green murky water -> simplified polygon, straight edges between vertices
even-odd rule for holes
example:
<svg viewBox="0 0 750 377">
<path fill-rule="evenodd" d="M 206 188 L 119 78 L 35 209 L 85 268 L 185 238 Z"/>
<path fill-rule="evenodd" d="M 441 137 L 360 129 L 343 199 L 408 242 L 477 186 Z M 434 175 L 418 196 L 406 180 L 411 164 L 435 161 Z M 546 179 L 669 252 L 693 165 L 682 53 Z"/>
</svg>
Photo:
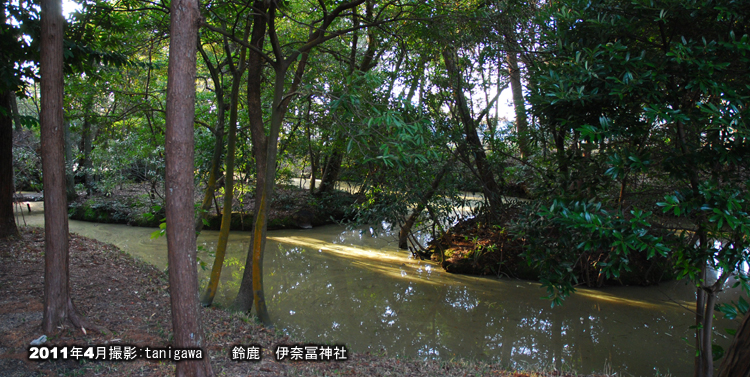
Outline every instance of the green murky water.
<svg viewBox="0 0 750 377">
<path fill-rule="evenodd" d="M 434 263 L 412 259 L 409 254 L 397 249 L 395 237 L 382 227 L 351 230 L 338 226 L 328 226 L 307 230 L 270 231 L 264 264 L 267 303 L 271 316 L 278 326 L 304 341 L 344 344 L 355 351 L 426 358 L 474 358 L 497 361 L 509 367 L 545 367 L 570 368 L 583 373 L 611 369 L 623 375 L 652 376 L 658 371 L 676 376 L 691 375 L 694 351 L 683 338 L 692 339 L 693 314 L 687 309 L 693 307 L 694 290 L 683 282 L 673 282 L 654 287 L 613 287 L 601 290 L 581 289 L 561 307 L 551 308 L 548 301 L 540 299 L 546 292 L 536 283 L 516 280 L 446 274 Z M 70 231 L 116 245 L 126 251 L 161 268 L 166 266 L 166 238 L 149 239 L 154 229 L 70 221 Z M 232 232 L 227 259 L 217 299 L 221 303 L 230 303 L 236 293 L 249 241 L 249 232 Z M 218 232 L 204 231 L 197 241 L 205 250 L 198 255 L 209 266 L 199 274 L 204 284 L 212 261 L 205 251 L 215 248 Z M 25 217 L 28 224 L 42 225 L 41 203 L 32 203 L 32 214 Z M 716 328 L 737 326 L 721 321 Z"/>
</svg>

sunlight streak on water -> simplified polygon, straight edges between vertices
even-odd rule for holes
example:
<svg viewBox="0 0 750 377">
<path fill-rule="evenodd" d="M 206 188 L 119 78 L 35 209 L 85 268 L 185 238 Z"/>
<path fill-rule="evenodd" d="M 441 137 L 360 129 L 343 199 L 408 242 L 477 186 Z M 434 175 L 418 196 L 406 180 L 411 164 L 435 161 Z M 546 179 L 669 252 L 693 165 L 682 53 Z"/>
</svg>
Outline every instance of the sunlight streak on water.
<svg viewBox="0 0 750 377">
<path fill-rule="evenodd" d="M 560 307 L 550 308 L 550 302 L 539 298 L 546 294 L 537 282 L 446 274 L 436 263 L 411 259 L 408 252 L 397 250 L 393 238 L 367 228 L 351 231 L 335 225 L 307 230 L 270 231 L 264 264 L 268 309 L 277 326 L 305 342 L 346 344 L 352 351 L 385 350 L 391 355 L 426 358 L 462 357 L 496 361 L 509 366 L 540 365 L 563 362 L 569 367 L 585 373 L 601 369 L 603 360 L 608 360 L 614 369 L 625 375 L 653 375 L 653 370 L 668 371 L 673 375 L 686 375 L 691 373 L 693 350 L 682 338 L 692 339 L 693 316 L 690 310 L 695 293 L 694 286 L 681 282 L 671 282 L 652 287 L 610 287 L 600 290 L 580 289 Z M 117 245 L 124 250 L 162 269 L 166 266 L 166 237 L 153 240 L 149 237 L 154 229 L 70 221 L 71 231 Z M 250 238 L 249 232 L 232 232 L 216 303 L 230 303 L 237 291 Z M 207 249 L 198 255 L 210 268 L 212 260 L 206 252 L 216 247 L 218 232 L 204 230 L 197 243 Z M 40 205 L 35 203 L 27 222 L 37 225 L 43 224 Z M 718 319 L 717 328 L 736 327 L 734 323 Z M 721 300 L 736 299 L 733 292 L 721 295 Z M 208 271 L 198 271 L 204 282 Z"/>
</svg>

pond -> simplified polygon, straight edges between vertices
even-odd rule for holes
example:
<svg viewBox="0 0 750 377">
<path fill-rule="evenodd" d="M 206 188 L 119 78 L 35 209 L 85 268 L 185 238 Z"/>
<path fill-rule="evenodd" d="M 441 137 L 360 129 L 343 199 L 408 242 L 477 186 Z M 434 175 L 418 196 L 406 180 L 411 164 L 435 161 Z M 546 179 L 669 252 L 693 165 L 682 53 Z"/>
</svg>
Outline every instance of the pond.
<svg viewBox="0 0 750 377">
<path fill-rule="evenodd" d="M 348 229 L 341 226 L 328 226 L 305 230 L 270 231 L 264 263 L 267 302 L 270 314 L 277 327 L 305 342 L 343 344 L 354 351 L 422 358 L 472 358 L 498 362 L 509 368 L 554 368 L 584 372 L 611 370 L 623 375 L 654 376 L 657 372 L 677 376 L 693 374 L 692 329 L 695 291 L 687 282 L 672 282 L 650 287 L 610 287 L 598 290 L 580 289 L 560 307 L 550 308 L 550 302 L 540 298 L 546 294 L 538 283 L 504 278 L 446 274 L 436 263 L 412 259 L 409 253 L 397 249 L 395 236 L 383 225 L 372 228 Z M 114 244 L 126 252 L 164 269 L 167 259 L 166 238 L 150 239 L 154 229 L 70 221 L 70 231 Z M 237 291 L 250 236 L 249 232 L 232 232 L 216 303 L 228 305 Z M 207 264 L 205 270 L 198 271 L 204 285 L 213 260 L 206 253 L 216 247 L 218 232 L 204 231 L 198 239 L 200 259 Z M 26 222 L 32 225 L 42 225 L 41 203 L 32 203 L 32 215 L 26 215 Z M 720 320 L 716 329 L 735 327 L 736 323 Z M 717 342 L 726 348 L 730 340 L 717 336 Z M 720 298 L 737 300 L 731 291 Z"/>
</svg>

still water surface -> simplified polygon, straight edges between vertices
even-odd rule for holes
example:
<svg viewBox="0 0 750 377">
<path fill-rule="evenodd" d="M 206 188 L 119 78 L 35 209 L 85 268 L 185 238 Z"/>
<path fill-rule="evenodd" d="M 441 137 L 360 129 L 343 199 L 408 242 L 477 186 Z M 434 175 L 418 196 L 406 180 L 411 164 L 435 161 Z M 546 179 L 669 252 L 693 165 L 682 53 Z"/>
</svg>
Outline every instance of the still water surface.
<svg viewBox="0 0 750 377">
<path fill-rule="evenodd" d="M 550 302 L 539 298 L 546 294 L 538 283 L 494 277 L 477 277 L 447 274 L 436 264 L 411 258 L 409 253 L 397 250 L 395 237 L 382 227 L 350 230 L 340 226 L 326 226 L 308 230 L 270 231 L 264 263 L 267 302 L 270 314 L 277 325 L 298 339 L 309 342 L 344 344 L 354 351 L 424 358 L 474 358 L 499 362 L 508 367 L 554 367 L 586 373 L 610 368 L 622 375 L 653 376 L 658 372 L 675 376 L 690 375 L 692 370 L 692 347 L 682 338 L 692 339 L 693 314 L 687 309 L 693 306 L 694 290 L 685 282 L 672 282 L 653 287 L 612 287 L 600 290 L 580 289 L 560 307 L 550 308 Z M 166 238 L 149 239 L 154 229 L 70 221 L 70 231 L 114 244 L 127 252 L 161 268 L 166 266 Z M 231 232 L 225 267 L 216 301 L 221 304 L 229 304 L 236 293 L 249 242 L 249 232 Z M 208 265 L 199 275 L 204 284 L 212 261 L 205 251 L 215 249 L 218 232 L 204 230 L 197 242 L 204 249 L 198 256 Z M 25 221 L 32 225 L 42 225 L 41 206 L 39 202 Z M 716 328 L 736 327 L 735 323 L 720 321 Z M 727 346 L 727 339 L 719 339 L 720 344 Z"/>
</svg>

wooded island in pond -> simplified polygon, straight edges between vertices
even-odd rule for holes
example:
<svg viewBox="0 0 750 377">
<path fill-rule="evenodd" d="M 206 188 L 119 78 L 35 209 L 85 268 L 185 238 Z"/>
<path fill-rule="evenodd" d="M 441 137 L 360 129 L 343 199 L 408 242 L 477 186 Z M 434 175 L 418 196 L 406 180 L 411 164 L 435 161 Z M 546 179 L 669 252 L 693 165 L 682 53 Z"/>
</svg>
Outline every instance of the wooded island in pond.
<svg viewBox="0 0 750 377">
<path fill-rule="evenodd" d="M 167 231 L 169 278 L 175 347 L 203 347 L 199 305 L 211 306 L 219 283 L 230 229 L 247 229 L 253 233 L 233 310 L 255 314 L 266 327 L 273 324 L 265 299 L 263 264 L 268 229 L 315 226 L 335 221 L 356 224 L 388 223 L 398 230 L 398 245 L 418 258 L 437 260 L 446 271 L 537 280 L 546 288 L 553 305 L 563 305 L 576 286 L 647 285 L 684 278 L 695 285 L 695 376 L 750 376 L 749 276 L 750 272 L 749 108 L 750 94 L 750 3 L 745 1 L 466 1 L 209 1 L 80 1 L 64 19 L 60 0 L 42 0 L 40 4 L 20 1 L 3 2 L 0 79 L 0 238 L 17 236 L 14 192 L 44 190 L 45 212 L 44 333 L 53 334 L 62 325 L 107 332 L 78 313 L 68 285 L 68 216 L 88 220 L 158 226 Z M 207 226 L 220 231 L 209 283 L 198 292 L 195 234 Z M 714 316 L 742 319 L 727 350 L 714 343 Z M 210 359 L 177 362 L 177 375 L 213 376 Z M 744 291 L 737 302 L 717 304 L 717 294 L 732 285 Z M 291 184 L 292 179 L 309 182 L 305 188 Z"/>
</svg>

